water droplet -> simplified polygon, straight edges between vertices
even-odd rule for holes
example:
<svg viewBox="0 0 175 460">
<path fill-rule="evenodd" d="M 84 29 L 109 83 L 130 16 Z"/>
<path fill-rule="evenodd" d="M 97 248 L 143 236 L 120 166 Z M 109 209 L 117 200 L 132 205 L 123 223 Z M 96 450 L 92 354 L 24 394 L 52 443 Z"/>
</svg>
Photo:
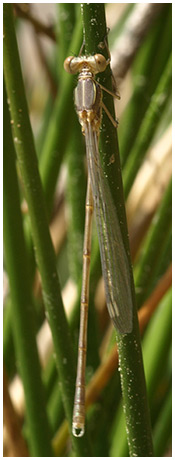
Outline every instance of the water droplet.
<svg viewBox="0 0 175 460">
<path fill-rule="evenodd" d="M 83 436 L 85 431 L 84 428 L 75 428 L 73 425 L 72 432 L 75 437 L 82 437 Z"/>
</svg>

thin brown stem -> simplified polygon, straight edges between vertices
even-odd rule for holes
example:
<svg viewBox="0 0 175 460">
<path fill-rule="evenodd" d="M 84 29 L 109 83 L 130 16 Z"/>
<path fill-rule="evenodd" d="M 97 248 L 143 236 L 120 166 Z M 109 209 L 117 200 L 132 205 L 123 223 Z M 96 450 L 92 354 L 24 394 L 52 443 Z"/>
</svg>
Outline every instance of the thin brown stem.
<svg viewBox="0 0 175 460">
<path fill-rule="evenodd" d="M 10 446 L 9 445 L 10 452 L 10 456 L 19 457 L 28 457 L 29 455 L 26 444 L 21 432 L 21 424 L 18 416 L 14 409 L 9 393 L 8 388 L 8 380 L 5 369 L 4 367 L 3 372 L 3 408 L 4 424 L 6 427 L 8 434 L 8 439 Z"/>
<path fill-rule="evenodd" d="M 32 24 L 35 29 L 37 33 L 43 34 L 47 36 L 55 42 L 56 40 L 55 34 L 53 29 L 53 25 L 47 25 L 43 24 L 40 20 L 36 19 L 32 14 L 29 8 L 29 5 L 23 4 L 15 4 L 17 3 L 13 4 L 14 9 L 17 16 L 22 18 L 28 21 Z"/>
</svg>

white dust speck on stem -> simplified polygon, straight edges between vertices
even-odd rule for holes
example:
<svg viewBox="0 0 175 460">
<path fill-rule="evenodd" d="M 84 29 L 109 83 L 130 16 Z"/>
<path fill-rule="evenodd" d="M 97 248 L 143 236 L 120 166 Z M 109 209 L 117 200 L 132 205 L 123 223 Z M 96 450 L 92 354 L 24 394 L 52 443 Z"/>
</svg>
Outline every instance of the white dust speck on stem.
<svg viewBox="0 0 175 460">
<path fill-rule="evenodd" d="M 15 143 L 18 144 L 22 144 L 22 141 L 17 137 L 15 137 L 14 140 Z"/>
</svg>

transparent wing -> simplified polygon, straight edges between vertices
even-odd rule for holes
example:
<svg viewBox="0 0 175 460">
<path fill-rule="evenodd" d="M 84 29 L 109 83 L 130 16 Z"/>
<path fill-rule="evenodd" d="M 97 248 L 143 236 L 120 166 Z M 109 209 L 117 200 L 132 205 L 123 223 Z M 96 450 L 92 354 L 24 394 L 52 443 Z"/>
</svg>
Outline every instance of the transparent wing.
<svg viewBox="0 0 175 460">
<path fill-rule="evenodd" d="M 90 176 L 92 190 L 94 202 L 95 213 L 102 264 L 102 269 L 105 285 L 106 298 L 109 314 L 113 322 L 114 326 L 118 329 L 120 333 L 128 333 L 132 331 L 132 298 L 130 278 L 131 277 L 127 255 L 123 242 L 119 223 L 116 214 L 112 197 L 109 186 L 105 178 L 100 162 L 100 158 L 98 148 L 98 142 L 96 133 L 92 128 L 91 123 L 86 123 L 85 128 L 86 147 L 88 164 L 88 169 Z"/>
</svg>

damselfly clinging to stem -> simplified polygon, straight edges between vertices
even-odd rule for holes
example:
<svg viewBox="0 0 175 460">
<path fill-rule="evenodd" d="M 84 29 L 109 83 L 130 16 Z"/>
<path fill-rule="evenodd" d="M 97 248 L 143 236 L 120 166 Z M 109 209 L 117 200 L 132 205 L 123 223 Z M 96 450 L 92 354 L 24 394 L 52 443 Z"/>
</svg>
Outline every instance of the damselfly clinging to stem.
<svg viewBox="0 0 175 460">
<path fill-rule="evenodd" d="M 93 206 L 94 204 L 100 250 L 103 276 L 104 277 L 107 305 L 109 313 L 114 325 L 119 332 L 123 334 L 131 332 L 132 328 L 132 298 L 130 288 L 130 273 L 128 260 L 123 242 L 119 223 L 110 189 L 102 169 L 98 147 L 99 134 L 99 130 L 101 122 L 102 110 L 103 108 L 116 128 L 117 124 L 103 103 L 102 98 L 102 90 L 105 90 L 114 96 L 114 94 L 107 90 L 95 81 L 94 75 L 104 71 L 110 62 L 110 58 L 106 60 L 104 56 L 100 54 L 96 54 L 91 56 L 68 57 L 64 63 L 64 67 L 67 72 L 74 74 L 79 73 L 77 86 L 75 90 L 75 105 L 83 133 L 85 136 L 88 170 L 88 181 L 86 201 L 86 213 L 83 258 L 83 270 L 81 300 L 80 327 L 77 374 L 74 404 L 72 429 L 74 436 L 82 436 L 84 433 L 85 421 L 85 375 L 87 340 L 87 327 L 89 292 L 89 276 L 91 245 L 91 233 Z"/>
</svg>

